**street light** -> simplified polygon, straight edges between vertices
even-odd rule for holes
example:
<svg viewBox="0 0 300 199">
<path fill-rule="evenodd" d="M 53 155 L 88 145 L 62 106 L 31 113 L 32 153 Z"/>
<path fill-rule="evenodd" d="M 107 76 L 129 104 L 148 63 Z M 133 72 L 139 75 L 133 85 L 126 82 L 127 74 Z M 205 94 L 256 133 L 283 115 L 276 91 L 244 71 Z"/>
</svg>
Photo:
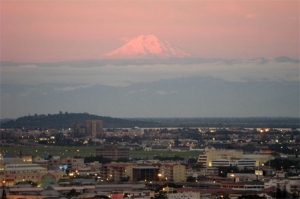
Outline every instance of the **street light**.
<svg viewBox="0 0 300 199">
<path fill-rule="evenodd" d="M 158 179 L 160 182 L 162 175 L 161 173 L 158 173 Z"/>
</svg>

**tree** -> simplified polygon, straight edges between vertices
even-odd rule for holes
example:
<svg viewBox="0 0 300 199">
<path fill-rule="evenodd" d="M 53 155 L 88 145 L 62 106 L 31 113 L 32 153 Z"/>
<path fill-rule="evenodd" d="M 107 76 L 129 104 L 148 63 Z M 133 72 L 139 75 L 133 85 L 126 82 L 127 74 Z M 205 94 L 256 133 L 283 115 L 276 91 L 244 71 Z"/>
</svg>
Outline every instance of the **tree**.
<svg viewBox="0 0 300 199">
<path fill-rule="evenodd" d="M 108 196 L 104 195 L 95 195 L 95 197 L 103 199 L 110 199 Z"/>
<path fill-rule="evenodd" d="M 77 196 L 80 194 L 77 193 L 75 189 L 71 189 L 67 194 L 67 197 L 70 198 L 75 197 L 73 196 Z"/>
<path fill-rule="evenodd" d="M 241 195 L 243 196 L 239 196 L 238 199 L 265 199 L 267 198 L 263 196 L 261 197 L 257 195 Z"/>
<path fill-rule="evenodd" d="M 167 194 L 163 192 L 159 192 L 159 193 L 155 195 L 155 199 L 168 199 L 167 195 L 165 195 Z"/>
<path fill-rule="evenodd" d="M 197 159 L 193 158 L 189 158 L 188 161 L 188 163 L 192 163 L 192 164 L 197 162 Z"/>
<path fill-rule="evenodd" d="M 3 189 L 1 199 L 7 199 L 5 188 L 3 185 Z"/>
<path fill-rule="evenodd" d="M 186 181 L 189 182 L 195 182 L 196 178 L 191 176 L 190 176 L 188 177 L 187 177 Z"/>
<path fill-rule="evenodd" d="M 130 198 L 132 196 L 128 193 L 124 193 L 123 198 Z"/>
</svg>

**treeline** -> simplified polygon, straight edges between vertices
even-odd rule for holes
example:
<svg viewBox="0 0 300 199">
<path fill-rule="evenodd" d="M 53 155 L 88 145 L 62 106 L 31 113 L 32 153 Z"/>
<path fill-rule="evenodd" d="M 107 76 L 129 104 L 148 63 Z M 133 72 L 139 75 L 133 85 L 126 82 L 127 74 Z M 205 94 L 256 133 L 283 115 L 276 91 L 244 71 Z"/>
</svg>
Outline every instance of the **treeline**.
<svg viewBox="0 0 300 199">
<path fill-rule="evenodd" d="M 28 129 L 40 129 L 38 130 L 47 129 L 66 129 L 71 127 L 75 123 L 84 125 L 86 122 L 86 120 L 103 120 L 103 128 L 131 128 L 137 126 L 141 127 L 148 126 L 152 126 L 154 122 L 141 121 L 121 119 L 117 118 L 107 117 L 94 115 L 87 113 L 70 113 L 66 112 L 64 113 L 60 112 L 59 114 L 50 114 L 44 115 L 46 114 L 38 115 L 36 114 L 32 116 L 30 115 L 18 118 L 19 119 L 7 121 L 1 124 L 1 128 L 15 128 L 27 130 Z"/>
<path fill-rule="evenodd" d="M 213 127 L 222 128 L 226 127 L 253 128 L 289 128 L 293 129 L 300 128 L 299 118 L 284 118 L 280 117 L 274 118 L 262 118 L 258 117 L 248 118 L 140 118 L 124 119 L 94 115 L 87 113 L 69 113 L 67 112 L 63 113 L 61 112 L 57 114 L 28 115 L 28 116 L 21 117 L 15 120 L 1 120 L 1 128 L 35 129 L 49 129 L 53 128 L 58 129 L 63 129 L 70 128 L 72 124 L 76 123 L 79 124 L 85 124 L 86 120 L 103 120 L 103 128 L 131 128 L 136 126 L 141 127 Z"/>
<path fill-rule="evenodd" d="M 291 117 L 221 117 L 207 118 L 204 117 L 200 118 L 140 118 L 137 120 L 142 121 L 154 122 L 159 123 L 164 125 L 161 126 L 170 127 L 213 127 L 220 128 L 229 127 L 252 128 L 289 128 L 293 129 L 300 128 L 299 118 Z"/>
</svg>

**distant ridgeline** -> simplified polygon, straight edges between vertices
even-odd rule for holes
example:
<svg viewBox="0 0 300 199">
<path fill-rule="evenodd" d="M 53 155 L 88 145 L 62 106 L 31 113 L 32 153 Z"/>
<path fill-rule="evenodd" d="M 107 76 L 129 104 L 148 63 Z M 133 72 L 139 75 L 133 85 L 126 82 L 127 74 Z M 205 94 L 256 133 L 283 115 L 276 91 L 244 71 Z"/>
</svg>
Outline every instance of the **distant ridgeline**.
<svg viewBox="0 0 300 199">
<path fill-rule="evenodd" d="M 64 113 L 60 112 L 59 114 L 38 115 L 36 114 L 32 116 L 27 116 L 21 117 L 15 120 L 8 121 L 1 124 L 1 128 L 18 128 L 23 129 L 21 128 L 28 129 L 48 129 L 52 128 L 57 129 L 63 129 L 70 128 L 72 124 L 85 124 L 87 120 L 103 120 L 103 128 L 118 128 L 122 127 L 127 128 L 131 128 L 137 126 L 141 127 L 148 126 L 152 126 L 156 123 L 154 122 L 140 121 L 123 119 L 108 117 L 93 115 L 86 113 L 67 113 L 69 112 Z"/>
<path fill-rule="evenodd" d="M 299 118 L 277 117 L 272 118 L 268 117 L 234 118 L 137 118 L 125 119 L 108 117 L 93 115 L 86 113 L 64 113 L 60 112 L 59 114 L 37 115 L 21 117 L 15 120 L 10 120 L 8 121 L 2 120 L 1 124 L 1 128 L 38 129 L 48 129 L 52 128 L 59 129 L 63 129 L 70 128 L 74 124 L 81 124 L 85 125 L 87 120 L 103 120 L 103 128 L 126 128 L 141 127 L 145 128 L 158 127 L 164 128 L 165 127 L 210 127 L 223 128 L 228 127 L 251 128 L 289 128 L 293 129 L 300 128 Z"/>
</svg>

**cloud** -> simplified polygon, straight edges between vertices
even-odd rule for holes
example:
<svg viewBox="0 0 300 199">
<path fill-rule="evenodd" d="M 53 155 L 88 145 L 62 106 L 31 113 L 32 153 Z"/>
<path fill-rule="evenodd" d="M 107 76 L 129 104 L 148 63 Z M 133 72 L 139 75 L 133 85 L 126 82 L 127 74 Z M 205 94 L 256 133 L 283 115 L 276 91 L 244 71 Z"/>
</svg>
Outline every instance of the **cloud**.
<svg viewBox="0 0 300 199">
<path fill-rule="evenodd" d="M 258 81 L 265 79 L 280 81 L 284 80 L 289 81 L 299 81 L 299 67 L 297 62 L 293 59 L 274 59 L 258 58 L 249 60 L 220 60 L 200 62 L 198 63 L 194 62 L 187 64 L 183 63 L 177 64 L 149 64 L 139 65 L 135 64 L 121 65 L 105 65 L 97 66 L 96 62 L 92 63 L 92 67 L 88 64 L 91 62 L 82 62 L 74 67 L 71 63 L 64 63 L 60 66 L 32 65 L 25 66 L 21 64 L 17 66 L 5 66 L 1 67 L 1 84 L 29 84 L 52 83 L 71 83 L 77 85 L 74 87 L 57 88 L 66 91 L 81 88 L 95 84 L 99 84 L 115 86 L 124 86 L 139 82 L 151 82 L 163 79 L 167 79 L 183 77 L 200 76 L 209 76 L 230 81 Z"/>
<path fill-rule="evenodd" d="M 73 86 L 59 87 L 58 87 L 53 90 L 62 91 L 71 91 L 82 88 L 87 88 L 92 86 L 95 84 L 88 84 L 90 85 L 85 85 Z"/>
<path fill-rule="evenodd" d="M 279 56 L 281 57 L 276 57 L 275 60 L 277 62 L 289 62 L 296 63 L 300 63 L 300 60 L 299 59 L 295 59 L 285 56 Z"/>
</svg>

